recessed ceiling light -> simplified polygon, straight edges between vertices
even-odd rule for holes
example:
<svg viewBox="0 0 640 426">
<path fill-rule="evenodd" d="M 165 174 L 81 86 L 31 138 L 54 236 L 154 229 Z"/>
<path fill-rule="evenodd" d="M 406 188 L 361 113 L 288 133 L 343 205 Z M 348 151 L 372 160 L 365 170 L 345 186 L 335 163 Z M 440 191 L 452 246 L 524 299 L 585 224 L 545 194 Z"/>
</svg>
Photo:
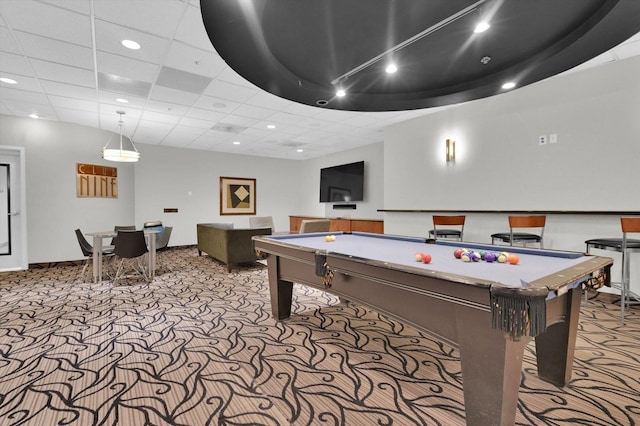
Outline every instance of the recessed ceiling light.
<svg viewBox="0 0 640 426">
<path fill-rule="evenodd" d="M 516 83 L 514 82 L 507 82 L 502 85 L 503 90 L 504 89 L 511 89 L 515 87 L 516 85 Z"/>
<path fill-rule="evenodd" d="M 268 124 L 270 125 L 267 125 L 267 128 L 271 129 L 275 129 L 276 127 L 276 126 L 272 124 Z"/>
<path fill-rule="evenodd" d="M 346 93 L 344 89 L 339 89 L 338 91 L 337 89 L 336 96 L 339 97 L 343 97 L 347 94 Z"/>
<path fill-rule="evenodd" d="M 474 30 L 474 33 L 481 33 L 486 31 L 490 28 L 490 24 L 484 21 L 477 24 Z"/>
<path fill-rule="evenodd" d="M 236 145 L 240 145 L 240 142 L 238 141 L 233 141 L 233 144 Z"/>
<path fill-rule="evenodd" d="M 120 103 L 128 103 L 129 101 L 127 99 L 121 98 L 117 98 L 116 101 Z"/>
<path fill-rule="evenodd" d="M 304 152 L 304 150 L 302 149 L 297 149 L 296 151 L 299 153 Z"/>
<path fill-rule="evenodd" d="M 132 40 L 122 40 L 121 43 L 123 46 L 129 49 L 136 50 L 140 49 L 140 44 Z"/>
<path fill-rule="evenodd" d="M 10 78 L 2 77 L 1 79 L 0 77 L 0 81 L 9 84 L 17 84 L 17 81 Z"/>
<path fill-rule="evenodd" d="M 29 113 L 29 117 L 34 119 L 38 119 L 39 118 L 38 114 L 34 113 L 30 114 Z"/>
<path fill-rule="evenodd" d="M 389 63 L 385 69 L 386 72 L 390 74 L 394 73 L 397 71 L 397 67 L 394 63 Z"/>
</svg>

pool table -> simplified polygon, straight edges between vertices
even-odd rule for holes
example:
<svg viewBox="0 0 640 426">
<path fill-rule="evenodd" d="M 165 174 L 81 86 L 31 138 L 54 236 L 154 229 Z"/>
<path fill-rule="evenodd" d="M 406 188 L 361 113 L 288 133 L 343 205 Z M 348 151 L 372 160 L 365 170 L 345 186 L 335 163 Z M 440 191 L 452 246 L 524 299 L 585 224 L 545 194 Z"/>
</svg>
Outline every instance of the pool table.
<svg viewBox="0 0 640 426">
<path fill-rule="evenodd" d="M 279 321 L 290 317 L 293 282 L 323 289 L 346 300 L 363 304 L 432 335 L 458 348 L 461 362 L 466 423 L 470 425 L 513 425 L 515 419 L 524 350 L 531 338 L 535 337 L 538 377 L 562 387 L 570 380 L 583 285 L 599 286 L 609 278 L 612 259 L 580 253 L 486 245 L 376 234 L 331 232 L 327 233 L 281 235 L 254 237 L 254 248 L 267 258 L 272 313 Z M 454 249 L 462 247 L 477 251 L 516 253 L 520 262 L 514 265 L 481 261 L 465 262 L 453 256 Z M 414 260 L 417 252 L 429 253 L 433 259 L 427 264 Z M 326 241 L 326 235 L 335 235 L 335 241 Z"/>
</svg>

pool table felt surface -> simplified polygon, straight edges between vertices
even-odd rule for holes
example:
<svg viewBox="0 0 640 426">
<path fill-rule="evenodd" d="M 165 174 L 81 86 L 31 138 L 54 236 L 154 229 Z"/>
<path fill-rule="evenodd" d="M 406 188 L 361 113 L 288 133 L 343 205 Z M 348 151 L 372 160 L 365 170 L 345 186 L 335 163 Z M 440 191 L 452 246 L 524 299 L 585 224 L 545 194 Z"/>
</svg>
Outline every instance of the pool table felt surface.
<svg viewBox="0 0 640 426">
<path fill-rule="evenodd" d="M 396 267 L 400 269 L 414 269 L 428 273 L 432 271 L 466 277 L 471 281 L 480 284 L 484 281 L 489 285 L 495 283 L 510 287 L 523 288 L 522 282 L 530 283 L 581 264 L 590 258 L 580 253 L 532 249 L 461 242 L 439 241 L 435 244 L 426 243 L 425 239 L 374 234 L 357 233 L 349 234 L 330 232 L 313 234 L 298 234 L 271 236 L 265 238 L 322 252 L 351 256 L 365 260 L 381 262 L 391 268 Z M 466 248 L 478 251 L 508 252 L 519 255 L 519 263 L 515 265 L 495 262 L 465 262 L 454 257 L 454 251 L 458 248 Z M 433 260 L 428 264 L 416 261 L 415 256 L 418 252 L 431 254 Z M 329 242 L 325 240 L 326 235 L 336 235 L 336 240 Z"/>
</svg>

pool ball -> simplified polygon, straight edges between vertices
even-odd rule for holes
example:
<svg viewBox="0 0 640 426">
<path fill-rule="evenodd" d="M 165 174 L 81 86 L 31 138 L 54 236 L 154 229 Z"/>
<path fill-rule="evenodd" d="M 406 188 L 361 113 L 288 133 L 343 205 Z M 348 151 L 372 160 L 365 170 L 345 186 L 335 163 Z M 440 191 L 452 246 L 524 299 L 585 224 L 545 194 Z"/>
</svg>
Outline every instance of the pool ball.
<svg viewBox="0 0 640 426">
<path fill-rule="evenodd" d="M 489 263 L 496 261 L 496 254 L 492 252 L 488 252 L 490 253 L 486 253 L 485 256 L 484 260 Z"/>
<path fill-rule="evenodd" d="M 461 260 L 463 260 L 465 262 L 469 262 L 471 261 L 471 257 L 469 252 L 466 252 L 461 255 Z"/>
<path fill-rule="evenodd" d="M 335 241 L 336 240 L 336 236 L 334 235 L 329 236 L 331 237 L 331 241 Z"/>
<path fill-rule="evenodd" d="M 329 242 L 334 241 L 335 237 L 336 236 L 328 235 L 326 236 L 325 237 L 325 241 Z"/>
<path fill-rule="evenodd" d="M 470 255 L 470 257 L 473 262 L 477 262 L 481 260 L 481 255 L 477 252 L 471 252 Z"/>
<path fill-rule="evenodd" d="M 513 254 L 510 254 L 507 259 L 510 264 L 514 265 L 518 264 L 519 260 L 519 258 L 517 255 Z"/>
<path fill-rule="evenodd" d="M 507 262 L 507 256 L 504 255 L 504 253 L 500 253 L 497 258 L 497 260 L 499 263 L 503 263 Z"/>
<path fill-rule="evenodd" d="M 422 261 L 422 257 L 423 253 L 418 252 L 416 253 L 415 254 L 415 260 L 419 262 Z"/>
<path fill-rule="evenodd" d="M 432 259 L 431 255 L 426 253 L 422 253 L 421 258 L 422 258 L 422 262 L 426 264 L 430 263 Z"/>
<path fill-rule="evenodd" d="M 460 259 L 462 254 L 462 250 L 460 249 L 455 249 L 453 253 L 455 258 Z"/>
</svg>

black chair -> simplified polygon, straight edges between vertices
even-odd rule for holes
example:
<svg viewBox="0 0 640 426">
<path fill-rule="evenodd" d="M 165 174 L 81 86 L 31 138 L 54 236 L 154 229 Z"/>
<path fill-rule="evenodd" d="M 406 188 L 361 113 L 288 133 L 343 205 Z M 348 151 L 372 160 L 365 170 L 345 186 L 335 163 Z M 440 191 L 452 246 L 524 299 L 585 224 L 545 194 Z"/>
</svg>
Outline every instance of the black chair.
<svg viewBox="0 0 640 426">
<path fill-rule="evenodd" d="M 428 235 L 436 239 L 441 238 L 452 238 L 459 241 L 463 241 L 464 224 L 467 217 L 463 215 L 449 216 L 433 215 L 433 229 L 429 230 Z M 446 226 L 450 228 L 437 228 L 442 226 Z"/>
<path fill-rule="evenodd" d="M 163 253 L 169 248 L 168 245 L 172 231 L 173 227 L 167 225 L 157 237 L 156 248 L 156 261 L 159 266 L 165 266 L 172 272 L 173 272 L 172 268 L 169 264 L 165 262 L 164 255 Z"/>
<path fill-rule="evenodd" d="M 113 281 L 115 285 L 118 280 L 122 278 L 125 272 L 124 264 L 127 260 L 132 270 L 142 276 L 147 282 L 149 281 L 143 261 L 148 251 L 143 230 L 133 231 L 124 231 L 118 231 L 114 253 L 121 260 Z"/>
<path fill-rule="evenodd" d="M 80 229 L 76 229 L 75 232 L 77 239 L 83 255 L 85 259 L 84 265 L 82 271 L 76 279 L 84 279 L 84 276 L 88 267 L 93 261 L 93 247 L 86 239 Z M 107 246 L 102 248 L 103 262 L 105 259 L 105 257 L 113 257 L 113 246 Z"/>
<path fill-rule="evenodd" d="M 543 248 L 543 237 L 546 220 L 546 216 L 542 215 L 536 216 L 508 216 L 510 230 L 509 232 L 492 234 L 491 236 L 493 245 L 498 240 L 513 246 L 515 244 L 520 244 L 525 246 L 530 243 L 538 243 L 540 248 Z M 538 229 L 539 233 L 525 232 L 514 232 L 514 229 L 522 229 L 520 228 Z"/>
<path fill-rule="evenodd" d="M 612 287 L 620 288 L 621 293 L 621 321 L 624 325 L 625 312 L 625 308 L 633 304 L 640 304 L 640 296 L 633 293 L 630 289 L 630 253 L 640 253 L 640 239 L 629 239 L 627 234 L 634 233 L 640 233 L 640 217 L 634 217 L 632 218 L 621 218 L 622 238 L 617 237 L 592 239 L 585 241 L 587 254 L 592 249 L 608 250 L 613 251 L 620 252 L 622 257 L 621 266 L 621 281 L 618 283 L 612 283 Z"/>
</svg>

